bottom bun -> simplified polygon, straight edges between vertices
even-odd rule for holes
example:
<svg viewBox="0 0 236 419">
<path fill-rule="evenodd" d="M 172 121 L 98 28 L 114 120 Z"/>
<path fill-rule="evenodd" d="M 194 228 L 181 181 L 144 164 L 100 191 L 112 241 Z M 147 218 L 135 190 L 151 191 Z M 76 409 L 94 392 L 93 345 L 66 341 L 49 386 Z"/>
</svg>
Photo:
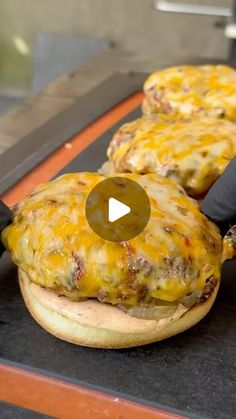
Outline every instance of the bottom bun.
<svg viewBox="0 0 236 419">
<path fill-rule="evenodd" d="M 213 291 L 205 301 L 197 304 L 189 309 L 180 308 L 174 315 L 165 319 L 158 320 L 145 320 L 132 317 L 122 311 L 116 307 L 93 300 L 78 302 L 71 302 L 65 297 L 60 297 L 52 291 L 40 287 L 32 283 L 27 274 L 20 270 L 19 275 L 20 288 L 26 305 L 34 319 L 45 329 L 53 335 L 63 340 L 76 344 L 91 347 L 117 349 L 138 346 L 162 340 L 184 331 L 199 322 L 209 311 L 213 304 L 217 294 L 220 281 L 217 282 Z"/>
</svg>

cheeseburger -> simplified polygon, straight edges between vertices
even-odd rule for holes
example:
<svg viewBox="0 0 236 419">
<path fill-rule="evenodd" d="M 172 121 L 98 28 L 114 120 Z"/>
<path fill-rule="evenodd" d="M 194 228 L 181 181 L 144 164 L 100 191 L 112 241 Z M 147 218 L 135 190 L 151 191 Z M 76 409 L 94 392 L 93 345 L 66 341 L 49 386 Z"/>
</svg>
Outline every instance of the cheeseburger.
<svg viewBox="0 0 236 419">
<path fill-rule="evenodd" d="M 149 222 L 141 233 L 129 241 L 111 242 L 103 239 L 93 232 L 86 218 L 85 205 L 89 192 L 100 182 L 108 177 L 95 173 L 79 173 L 65 175 L 53 181 L 38 187 L 34 192 L 15 207 L 13 223 L 2 232 L 2 239 L 19 269 L 19 281 L 22 294 L 29 311 L 37 322 L 50 333 L 62 339 L 76 344 L 101 348 L 123 348 L 141 345 L 167 338 L 188 329 L 204 317 L 210 309 L 216 297 L 219 286 L 222 257 L 222 241 L 217 227 L 199 211 L 198 203 L 186 195 L 182 187 L 170 180 L 154 174 L 141 175 L 137 174 L 126 174 L 125 177 L 138 183 L 146 192 L 150 200 L 151 212 Z"/>
<path fill-rule="evenodd" d="M 155 113 L 178 114 L 183 117 L 187 117 L 192 115 L 209 116 L 236 121 L 236 72 L 233 68 L 223 65 L 209 65 L 197 66 L 184 65 L 180 66 L 167 68 L 153 73 L 148 77 L 144 84 L 144 90 L 145 98 L 143 102 L 143 113 L 148 115 Z"/>
<path fill-rule="evenodd" d="M 204 196 L 210 188 L 223 172 L 236 153 L 236 146 L 235 123 L 230 121 L 214 117 L 201 117 L 193 115 L 183 118 L 176 115 L 157 114 L 140 118 L 134 121 L 127 123 L 120 127 L 113 137 L 107 152 L 109 163 L 105 163 L 102 170 L 106 173 L 118 172 L 123 173 L 128 172 L 145 174 L 146 173 L 156 173 L 173 180 L 181 185 L 191 197 L 198 198 Z"/>
</svg>

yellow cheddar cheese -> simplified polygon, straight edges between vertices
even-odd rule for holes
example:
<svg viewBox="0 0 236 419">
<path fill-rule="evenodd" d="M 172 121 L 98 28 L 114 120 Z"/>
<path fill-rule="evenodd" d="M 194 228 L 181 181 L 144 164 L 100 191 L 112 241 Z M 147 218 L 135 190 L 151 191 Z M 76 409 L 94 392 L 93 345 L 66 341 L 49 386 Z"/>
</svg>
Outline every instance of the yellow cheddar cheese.
<svg viewBox="0 0 236 419">
<path fill-rule="evenodd" d="M 38 187 L 34 192 L 15 207 L 13 223 L 2 232 L 2 240 L 11 253 L 14 261 L 22 271 L 26 272 L 33 283 L 54 290 L 59 295 L 64 295 L 75 301 L 92 298 L 111 304 L 128 306 L 157 304 L 161 301 L 170 302 L 178 301 L 192 295 L 198 298 L 202 293 L 209 279 L 219 280 L 220 276 L 222 249 L 222 241 L 217 227 L 199 211 L 198 203 L 187 196 L 182 187 L 163 177 L 152 174 L 142 176 L 137 174 L 129 174 L 125 176 L 138 183 L 147 191 L 151 205 L 151 217 L 144 231 L 132 240 L 124 242 L 109 242 L 99 237 L 91 229 L 85 216 L 85 204 L 88 194 L 96 184 L 105 179 L 105 176 L 95 173 L 79 173 L 65 175 L 53 181 Z"/>
<path fill-rule="evenodd" d="M 113 137 L 107 152 L 108 157 L 114 172 L 152 173 L 156 173 L 171 179 L 183 186 L 189 195 L 197 198 L 204 195 L 222 173 L 230 161 L 236 154 L 236 125 L 229 121 L 211 117 L 196 117 L 192 116 L 184 118 L 174 115 L 157 114 L 140 118 L 132 122 L 124 124 Z"/>
<path fill-rule="evenodd" d="M 144 88 L 145 98 L 143 104 L 143 111 L 146 115 L 159 112 L 170 114 L 176 113 L 182 116 L 198 115 L 213 116 L 228 119 L 232 121 L 236 121 L 236 72 L 234 69 L 224 65 L 214 65 L 194 66 L 184 65 L 182 66 L 173 67 L 158 71 L 150 75 L 144 84 Z"/>
</svg>

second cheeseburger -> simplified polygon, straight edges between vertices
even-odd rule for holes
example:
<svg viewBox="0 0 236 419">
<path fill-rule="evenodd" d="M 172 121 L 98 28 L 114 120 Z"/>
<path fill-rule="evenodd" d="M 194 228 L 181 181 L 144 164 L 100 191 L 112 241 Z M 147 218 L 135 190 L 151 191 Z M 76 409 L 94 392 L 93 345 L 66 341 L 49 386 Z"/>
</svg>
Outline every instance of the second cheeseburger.
<svg viewBox="0 0 236 419">
<path fill-rule="evenodd" d="M 107 177 L 94 173 L 79 173 L 65 175 L 36 189 L 33 193 L 14 208 L 14 222 L 3 231 L 2 240 L 11 253 L 14 262 L 18 265 L 20 286 L 26 305 L 37 322 L 48 331 L 59 338 L 81 345 L 103 348 L 121 348 L 141 345 L 163 339 L 188 329 L 205 316 L 213 304 L 219 287 L 222 255 L 222 241 L 217 227 L 200 212 L 197 202 L 188 197 L 182 188 L 169 180 L 154 174 L 142 175 L 126 173 L 125 177 L 135 181 L 144 188 L 149 197 L 151 205 L 151 214 L 149 222 L 143 232 L 129 241 L 113 242 L 104 240 L 91 230 L 85 215 L 85 202 L 92 188 Z"/>
</svg>

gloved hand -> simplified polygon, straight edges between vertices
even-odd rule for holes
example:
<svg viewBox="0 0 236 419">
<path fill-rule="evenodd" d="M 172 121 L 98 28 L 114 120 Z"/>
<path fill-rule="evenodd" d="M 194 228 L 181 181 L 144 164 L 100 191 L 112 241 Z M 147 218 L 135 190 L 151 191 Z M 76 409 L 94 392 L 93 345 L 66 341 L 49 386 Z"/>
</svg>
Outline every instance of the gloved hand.
<svg viewBox="0 0 236 419">
<path fill-rule="evenodd" d="M 201 209 L 204 214 L 218 225 L 221 231 L 222 236 L 224 236 L 228 233 L 235 236 L 235 245 L 236 243 L 236 227 L 232 228 L 236 225 L 236 158 L 234 158 L 227 167 L 221 177 L 217 180 L 213 186 L 209 191 L 203 201 L 201 205 Z"/>
<path fill-rule="evenodd" d="M 10 224 L 12 220 L 12 214 L 9 208 L 1 201 L 0 202 L 0 234 L 6 226 Z M 0 257 L 2 253 L 3 253 L 4 249 L 0 239 Z"/>
</svg>

